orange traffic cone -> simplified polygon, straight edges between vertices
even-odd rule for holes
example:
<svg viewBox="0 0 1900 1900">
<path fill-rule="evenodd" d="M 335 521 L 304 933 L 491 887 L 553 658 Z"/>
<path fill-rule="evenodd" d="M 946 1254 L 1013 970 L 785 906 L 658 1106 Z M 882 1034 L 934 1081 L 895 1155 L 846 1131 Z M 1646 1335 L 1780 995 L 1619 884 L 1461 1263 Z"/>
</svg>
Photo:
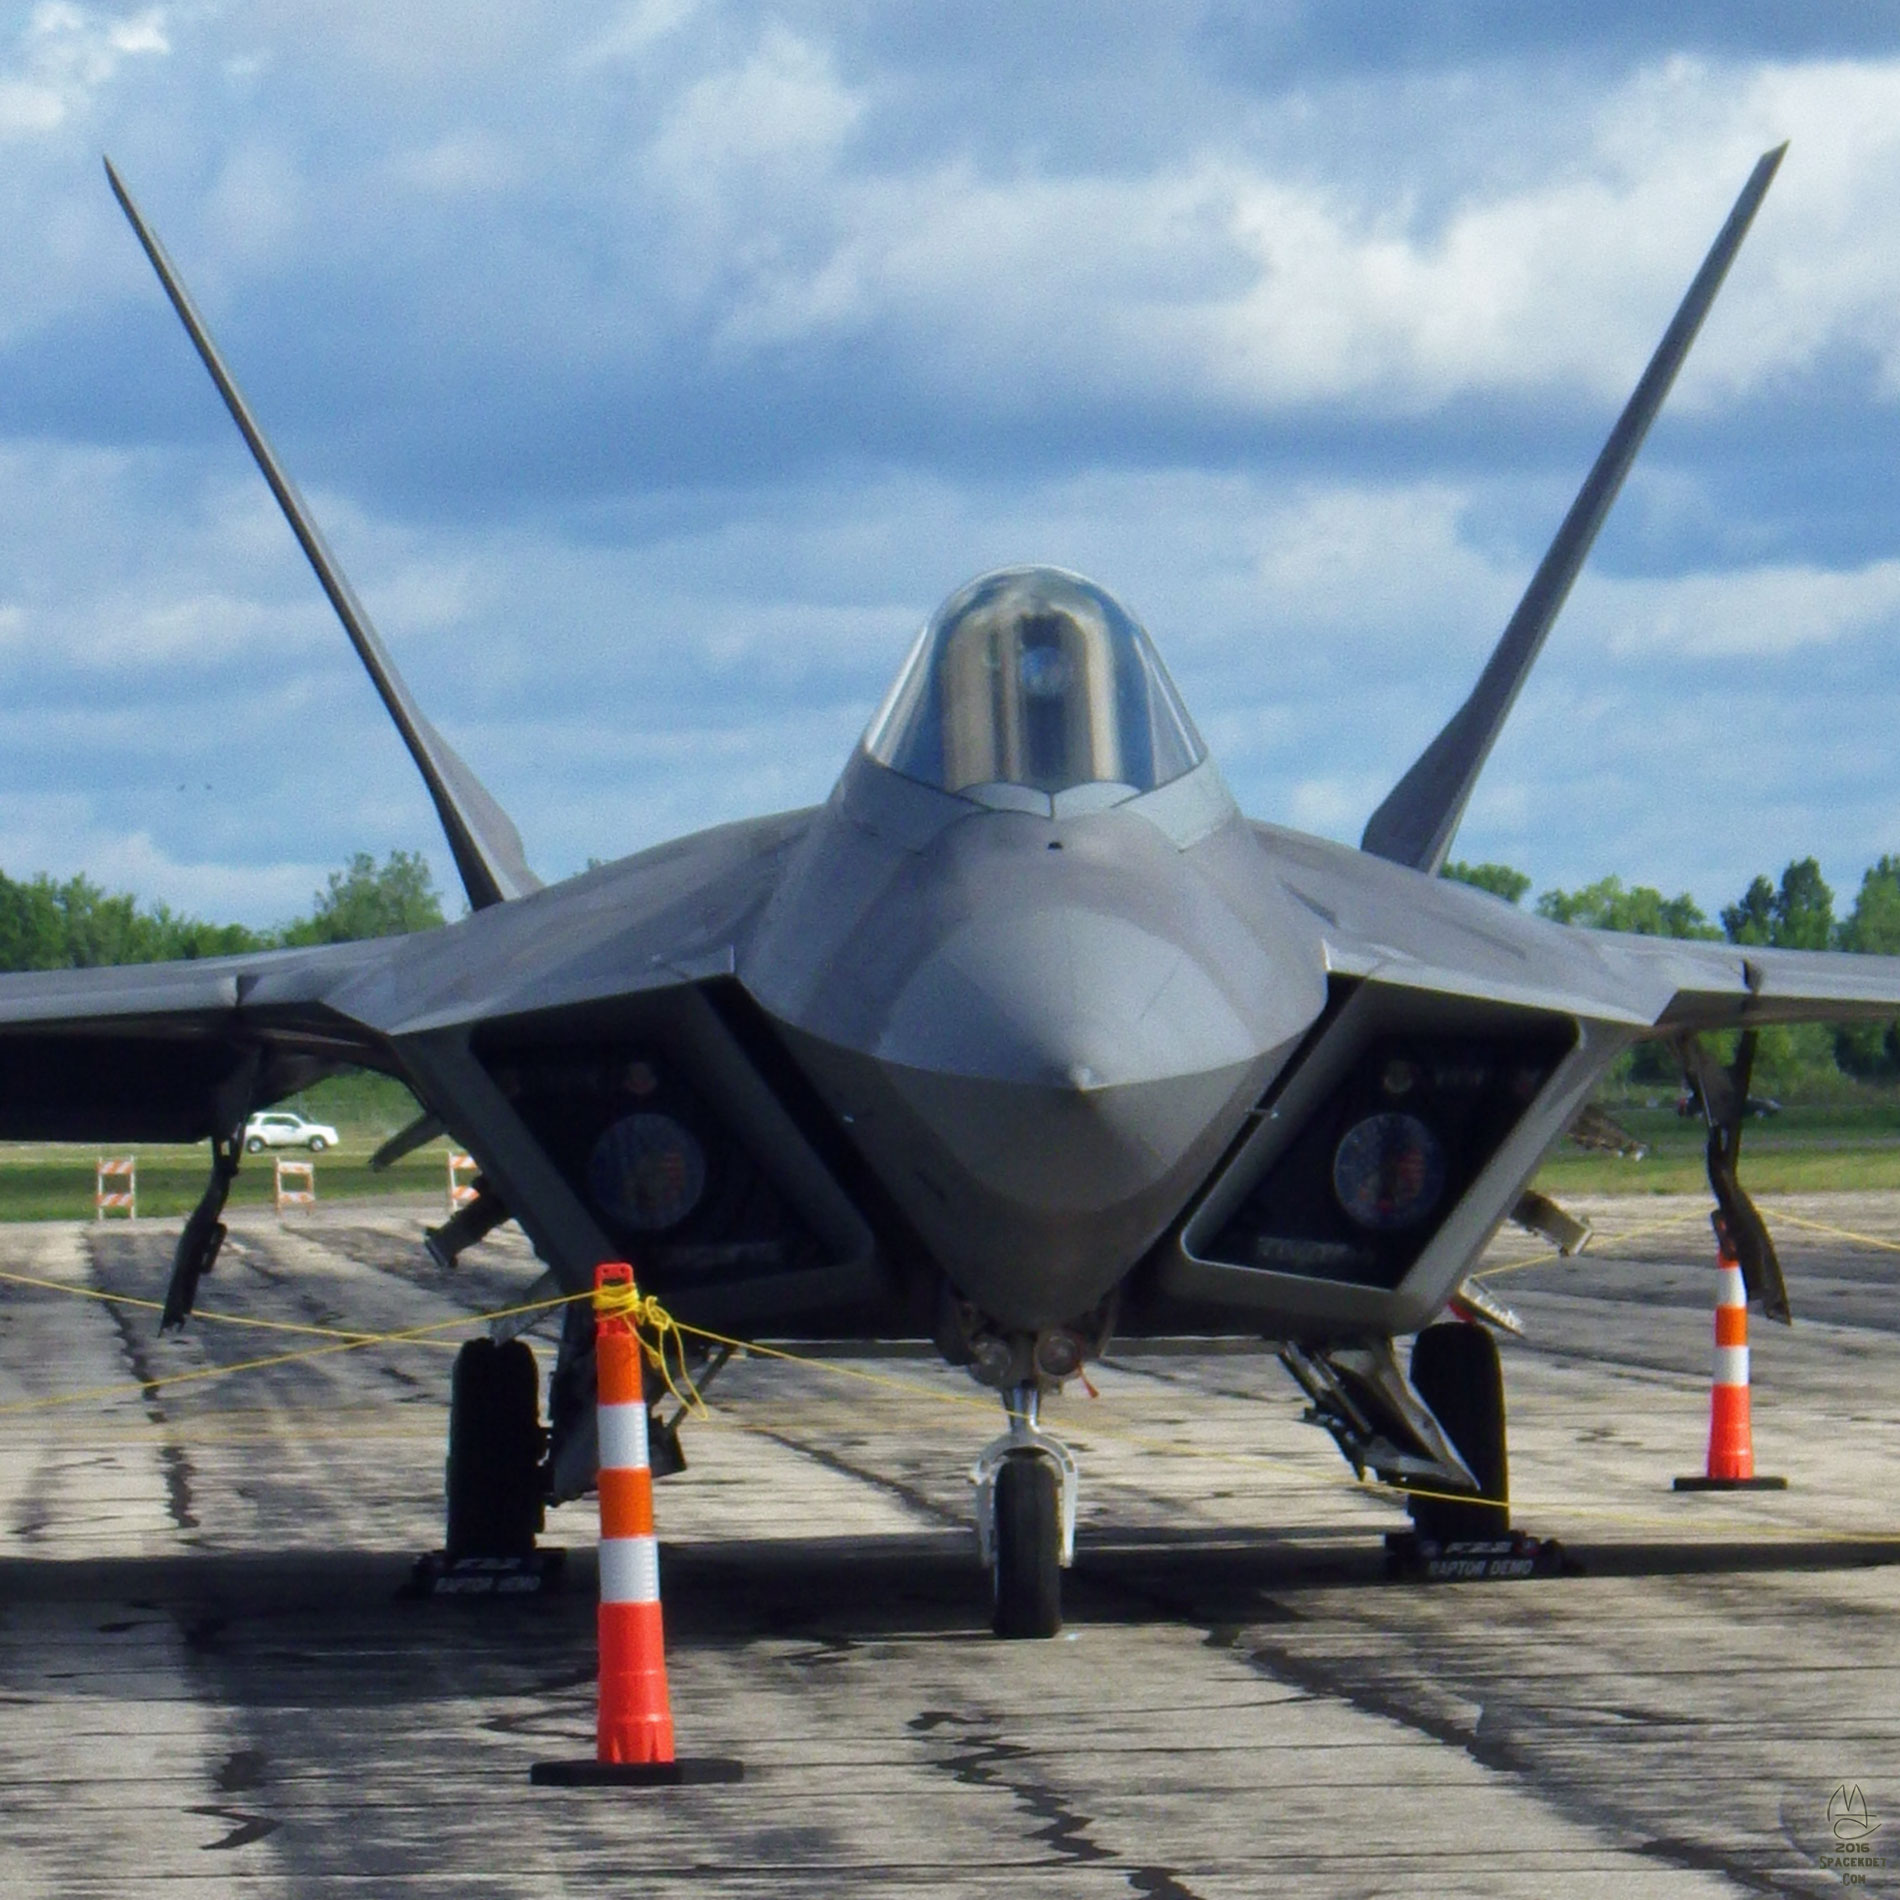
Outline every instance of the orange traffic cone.
<svg viewBox="0 0 1900 1900">
<path fill-rule="evenodd" d="M 630 1265 L 609 1262 L 596 1268 L 595 1286 L 599 1509 L 600 1513 L 597 1754 L 595 1760 L 533 1764 L 531 1781 L 554 1785 L 676 1785 L 690 1781 L 737 1781 L 744 1771 L 736 1761 L 676 1761 L 666 1670 L 640 1337 L 634 1324 L 640 1303 Z"/>
<path fill-rule="evenodd" d="M 1747 1341 L 1747 1295 L 1744 1277 L 1726 1229 L 1719 1218 L 1714 1221 L 1719 1253 L 1710 1433 L 1705 1474 L 1676 1477 L 1673 1487 L 1679 1491 L 1787 1488 L 1787 1478 L 1755 1474 L 1750 1409 L 1749 1351 Z"/>
</svg>

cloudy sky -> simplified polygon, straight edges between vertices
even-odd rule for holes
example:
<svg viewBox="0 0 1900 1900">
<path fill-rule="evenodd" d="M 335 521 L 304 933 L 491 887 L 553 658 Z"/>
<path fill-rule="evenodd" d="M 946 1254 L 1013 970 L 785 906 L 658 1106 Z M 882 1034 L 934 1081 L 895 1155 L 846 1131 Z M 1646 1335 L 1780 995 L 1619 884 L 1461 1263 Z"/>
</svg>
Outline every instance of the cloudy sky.
<svg viewBox="0 0 1900 1900">
<path fill-rule="evenodd" d="M 1078 568 L 1122 596 L 1152 632 L 1243 804 L 1254 814 L 1355 840 L 1367 814 L 1464 693 L 1756 155 L 1793 141 L 1755 231 L 1483 781 L 1456 848 L 1570 886 L 1612 871 L 1720 906 L 1756 872 L 1813 851 L 1845 900 L 1900 824 L 1900 9 L 1868 0 L 1523 6 L 1512 0 L 965 0 L 957 6 L 697 0 L 196 0 L 136 6 L 0 0 L 0 870 L 90 876 L 216 919 L 282 920 L 353 850 L 421 846 L 454 884 L 421 789 L 110 197 L 98 161 L 110 151 L 156 226 L 424 704 L 517 819 L 533 862 L 550 878 L 706 823 L 822 799 L 922 617 L 972 573 L 1028 559 Z"/>
</svg>

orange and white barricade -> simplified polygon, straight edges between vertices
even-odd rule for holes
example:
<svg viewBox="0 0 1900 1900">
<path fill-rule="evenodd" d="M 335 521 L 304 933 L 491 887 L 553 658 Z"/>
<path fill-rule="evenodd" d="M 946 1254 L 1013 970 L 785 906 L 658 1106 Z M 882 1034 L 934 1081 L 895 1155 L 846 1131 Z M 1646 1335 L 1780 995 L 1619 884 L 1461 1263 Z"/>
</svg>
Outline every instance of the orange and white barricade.
<svg viewBox="0 0 1900 1900">
<path fill-rule="evenodd" d="M 1747 1330 L 1747 1293 L 1744 1275 L 1728 1235 L 1718 1219 L 1717 1293 L 1714 1320 L 1714 1351 L 1710 1429 L 1705 1474 L 1675 1478 L 1674 1488 L 1679 1491 L 1746 1489 L 1786 1489 L 1786 1477 L 1757 1476 L 1754 1465 L 1750 1397 L 1750 1359 Z"/>
<path fill-rule="evenodd" d="M 276 1211 L 281 1214 L 289 1207 L 314 1205 L 316 1201 L 315 1168 L 313 1162 L 289 1160 L 279 1157 L 275 1159 L 274 1194 Z M 303 1184 L 300 1188 L 287 1185 L 286 1181 L 299 1177 Z"/>
<path fill-rule="evenodd" d="M 447 1156 L 447 1188 L 448 1210 L 451 1217 L 461 1208 L 473 1202 L 479 1196 L 472 1180 L 463 1180 L 463 1175 L 473 1177 L 477 1171 L 477 1163 L 466 1153 L 450 1152 Z"/>
<path fill-rule="evenodd" d="M 100 1158 L 97 1163 L 95 1198 L 95 1221 L 103 1221 L 111 1212 L 121 1212 L 134 1221 L 137 1216 L 136 1156 L 113 1159 Z"/>
<path fill-rule="evenodd" d="M 599 1515 L 598 1704 L 594 1760 L 533 1764 L 531 1780 L 546 1785 L 678 1785 L 683 1782 L 742 1780 L 741 1764 L 723 1760 L 677 1761 L 665 1661 L 657 1543 L 654 1526 L 642 1344 L 636 1325 L 642 1308 L 630 1265 L 609 1262 L 596 1268 L 595 1289 Z"/>
</svg>

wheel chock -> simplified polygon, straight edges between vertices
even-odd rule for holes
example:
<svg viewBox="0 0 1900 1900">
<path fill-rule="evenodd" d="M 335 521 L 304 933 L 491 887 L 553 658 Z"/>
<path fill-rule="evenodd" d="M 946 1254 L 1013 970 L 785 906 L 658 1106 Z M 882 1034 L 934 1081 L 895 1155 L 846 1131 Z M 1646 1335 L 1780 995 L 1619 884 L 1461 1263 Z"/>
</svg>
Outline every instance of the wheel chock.
<svg viewBox="0 0 1900 1900">
<path fill-rule="evenodd" d="M 1519 1580 L 1582 1574 L 1582 1566 L 1554 1539 L 1538 1539 L 1517 1531 L 1501 1539 L 1443 1542 L 1408 1532 L 1390 1532 L 1385 1537 L 1386 1570 L 1389 1580 L 1434 1582 Z"/>
<path fill-rule="evenodd" d="M 430 1552 L 416 1560 L 409 1582 L 399 1594 L 414 1598 L 513 1598 L 554 1595 L 562 1588 L 567 1551 L 556 1546 L 516 1556 L 464 1556 L 452 1559 L 445 1551 Z"/>
</svg>

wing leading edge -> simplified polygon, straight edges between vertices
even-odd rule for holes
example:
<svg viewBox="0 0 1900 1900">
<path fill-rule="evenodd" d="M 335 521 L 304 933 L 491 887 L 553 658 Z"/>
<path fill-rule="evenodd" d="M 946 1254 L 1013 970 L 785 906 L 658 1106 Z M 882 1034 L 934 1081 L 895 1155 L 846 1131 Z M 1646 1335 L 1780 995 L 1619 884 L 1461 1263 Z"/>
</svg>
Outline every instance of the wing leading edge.
<svg viewBox="0 0 1900 1900">
<path fill-rule="evenodd" d="M 728 971 L 807 816 L 796 813 L 731 825 L 654 849 L 447 927 L 402 937 L 159 964 L 0 974 L 0 1139 L 200 1140 L 228 1134 L 229 1123 L 349 1062 L 396 1072 L 427 1094 L 404 1060 L 410 1038 L 506 1018 L 546 1021 L 658 991 L 684 990 Z M 226 1084 L 255 1059 L 241 1105 L 225 1101 Z"/>
</svg>

